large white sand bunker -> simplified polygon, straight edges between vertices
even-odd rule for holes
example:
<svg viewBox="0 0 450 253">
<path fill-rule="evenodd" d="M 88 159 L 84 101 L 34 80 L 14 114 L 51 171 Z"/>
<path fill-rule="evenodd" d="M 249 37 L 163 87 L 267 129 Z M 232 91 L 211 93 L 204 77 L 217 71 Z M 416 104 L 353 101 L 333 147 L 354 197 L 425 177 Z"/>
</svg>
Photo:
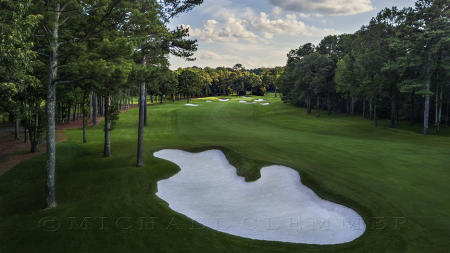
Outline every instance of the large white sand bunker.
<svg viewBox="0 0 450 253">
<path fill-rule="evenodd" d="M 226 102 L 230 101 L 230 99 L 219 99 L 220 102 Z"/>
<path fill-rule="evenodd" d="M 272 241 L 312 244 L 338 244 L 351 241 L 361 236 L 364 232 L 366 227 L 362 218 L 350 208 L 321 199 L 312 190 L 301 184 L 298 172 L 290 168 L 282 166 L 274 166 L 266 167 L 261 170 L 261 178 L 254 182 L 249 183 L 236 174 L 236 168 L 231 165 L 221 151 L 213 150 L 200 153 L 190 153 L 178 150 L 163 150 L 155 153 L 156 157 L 168 160 L 178 165 L 182 170 L 173 177 L 158 182 L 158 191 L 157 196 L 168 202 L 171 209 L 187 216 L 205 226 L 219 231 L 247 238 Z"/>
<path fill-rule="evenodd" d="M 185 106 L 193 107 L 197 107 L 200 105 L 196 104 L 185 104 Z"/>
</svg>

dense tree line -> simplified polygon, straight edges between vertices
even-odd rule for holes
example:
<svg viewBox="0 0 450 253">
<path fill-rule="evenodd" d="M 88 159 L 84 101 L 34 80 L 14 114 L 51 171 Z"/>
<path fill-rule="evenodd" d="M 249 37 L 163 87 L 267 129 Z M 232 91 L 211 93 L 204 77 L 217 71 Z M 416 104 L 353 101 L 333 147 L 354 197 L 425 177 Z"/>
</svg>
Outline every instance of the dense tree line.
<svg viewBox="0 0 450 253">
<path fill-rule="evenodd" d="M 253 95 L 264 96 L 268 91 L 277 92 L 276 80 L 281 74 L 283 70 L 283 67 L 267 68 L 262 68 L 247 70 L 240 64 L 236 64 L 233 68 L 219 67 L 214 69 L 209 67 L 203 68 L 194 67 L 190 68 L 179 69 L 175 72 L 178 74 L 181 93 L 190 96 L 194 96 L 241 95 L 251 94 Z M 197 81 L 186 82 L 187 76 L 192 80 L 196 80 Z"/>
<path fill-rule="evenodd" d="M 46 207 L 51 208 L 56 206 L 55 184 L 55 163 L 56 159 L 55 138 L 55 125 L 83 118 L 83 142 L 87 141 L 86 131 L 87 119 L 91 117 L 94 125 L 98 116 L 103 116 L 105 124 L 104 156 L 108 157 L 112 154 L 110 138 L 114 120 L 118 118 L 119 109 L 130 107 L 133 96 L 140 95 L 139 104 L 140 110 L 137 165 L 143 166 L 142 152 L 147 90 L 155 80 L 164 84 L 160 92 L 171 92 L 171 87 L 176 79 L 168 69 L 168 56 L 173 55 L 190 59 L 197 47 L 195 40 L 189 39 L 188 29 L 184 27 L 169 28 L 169 21 L 179 14 L 185 12 L 202 3 L 202 0 L 103 0 L 99 1 L 57 0 L 1 0 L 0 5 L 0 39 L 2 43 L 0 47 L 0 112 L 3 118 L 7 115 L 9 121 L 14 122 L 16 140 L 21 136 L 20 125 L 24 130 L 24 140 L 31 143 L 31 151 L 35 152 L 39 142 L 45 137 L 47 155 L 46 164 Z"/>
<path fill-rule="evenodd" d="M 412 125 L 423 119 L 424 125 L 424 132 L 426 136 L 430 121 L 434 121 L 435 130 L 439 132 L 442 122 L 449 123 L 450 74 L 450 2 L 446 0 L 418 0 L 413 8 L 398 9 L 394 7 L 383 10 L 366 25 L 355 33 L 336 36 L 327 36 L 316 46 L 308 43 L 289 53 L 286 67 L 284 72 L 277 82 L 281 89 L 284 101 L 300 106 L 305 106 L 309 114 L 314 107 L 320 117 L 320 110 L 331 112 L 361 113 L 363 117 L 373 120 L 376 127 L 378 117 L 389 118 L 391 127 L 396 127 L 401 119 L 408 119 Z"/>
</svg>

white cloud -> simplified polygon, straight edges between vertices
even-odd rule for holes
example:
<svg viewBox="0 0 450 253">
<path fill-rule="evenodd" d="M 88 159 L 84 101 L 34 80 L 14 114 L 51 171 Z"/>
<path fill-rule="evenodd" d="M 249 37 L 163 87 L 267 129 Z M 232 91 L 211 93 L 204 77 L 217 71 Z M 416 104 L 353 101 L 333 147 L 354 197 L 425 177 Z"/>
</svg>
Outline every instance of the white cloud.
<svg viewBox="0 0 450 253">
<path fill-rule="evenodd" d="M 367 12 L 373 10 L 372 0 L 269 0 L 270 3 L 287 11 L 306 12 L 313 12 L 322 14 L 335 15 L 350 15 Z"/>
<path fill-rule="evenodd" d="M 276 7 L 270 15 L 264 12 L 256 14 L 250 9 L 245 9 L 239 17 L 234 14 L 238 12 L 228 10 L 222 7 L 218 12 L 214 19 L 207 20 L 201 28 L 190 28 L 190 34 L 192 37 L 208 43 L 217 42 L 232 42 L 245 41 L 254 43 L 266 41 L 272 39 L 277 35 L 301 36 L 314 37 L 322 37 L 331 34 L 339 34 L 336 30 L 306 25 L 300 18 L 307 14 L 288 14 L 282 15 Z M 273 13 L 279 13 L 278 15 Z"/>
<path fill-rule="evenodd" d="M 227 61 L 234 61 L 238 60 L 238 58 L 234 56 L 225 54 L 220 54 L 213 51 L 207 50 L 202 50 L 197 54 L 197 58 L 201 60 L 212 61 L 222 61 L 220 62 Z"/>
<path fill-rule="evenodd" d="M 300 20 L 296 14 L 288 14 L 281 18 L 271 19 L 271 17 L 262 11 L 260 14 L 249 17 L 251 25 L 258 31 L 262 32 L 265 38 L 269 39 L 274 37 L 276 35 L 304 36 L 310 36 L 308 37 L 318 36 L 322 37 L 331 34 L 336 34 L 340 32 L 332 29 L 320 28 L 315 27 L 306 25 L 303 21 Z"/>
<path fill-rule="evenodd" d="M 242 40 L 251 41 L 255 41 L 258 39 L 258 35 L 249 30 L 247 20 L 240 19 L 232 15 L 226 15 L 219 21 L 212 19 L 206 21 L 202 28 L 190 28 L 190 35 L 195 38 L 205 41 L 209 42 L 218 41 L 237 41 Z"/>
<path fill-rule="evenodd" d="M 283 10 L 281 7 L 276 6 L 272 11 L 272 13 L 276 16 L 278 16 L 282 14 Z"/>
</svg>

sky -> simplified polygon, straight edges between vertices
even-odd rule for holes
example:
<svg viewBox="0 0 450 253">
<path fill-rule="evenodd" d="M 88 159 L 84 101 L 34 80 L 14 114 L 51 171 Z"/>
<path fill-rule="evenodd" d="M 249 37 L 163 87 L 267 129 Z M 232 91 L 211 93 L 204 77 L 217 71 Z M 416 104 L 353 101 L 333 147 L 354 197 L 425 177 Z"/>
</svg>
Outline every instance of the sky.
<svg viewBox="0 0 450 253">
<path fill-rule="evenodd" d="M 365 25 L 383 8 L 395 6 L 400 8 L 414 6 L 414 0 L 204 0 L 203 4 L 190 11 L 175 18 L 171 24 L 172 28 L 182 25 L 190 27 L 190 37 L 198 40 L 198 50 L 195 54 L 196 61 L 189 62 L 177 57 L 170 57 L 171 68 L 198 66 L 199 67 L 217 67 L 222 66 L 231 67 L 238 63 L 249 69 L 263 67 L 285 66 L 287 54 L 291 49 L 297 48 L 301 45 L 310 42 L 317 45 L 324 36 L 346 33 L 353 33 Z"/>
</svg>

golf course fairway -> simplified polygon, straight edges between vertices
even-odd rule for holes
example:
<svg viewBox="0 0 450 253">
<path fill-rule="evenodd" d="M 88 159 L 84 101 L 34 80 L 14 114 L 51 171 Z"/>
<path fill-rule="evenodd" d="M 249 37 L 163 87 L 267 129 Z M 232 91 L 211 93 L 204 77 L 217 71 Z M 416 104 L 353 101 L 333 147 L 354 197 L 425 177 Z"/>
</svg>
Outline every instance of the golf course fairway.
<svg viewBox="0 0 450 253">
<path fill-rule="evenodd" d="M 150 106 L 149 124 L 145 129 L 145 167 L 136 168 L 138 109 L 122 113 L 112 132 L 112 158 L 103 158 L 103 124 L 87 130 L 88 143 L 82 145 L 82 133 L 80 129 L 66 130 L 69 140 L 57 145 L 56 184 L 57 208 L 45 211 L 45 154 L 23 162 L 0 177 L 0 253 L 27 252 L 209 252 L 365 252 L 448 252 L 450 228 L 450 139 L 448 129 L 443 129 L 441 136 L 422 137 L 420 130 L 400 125 L 399 129 L 390 129 L 387 122 L 380 120 L 378 129 L 360 116 L 334 115 L 318 117 L 306 114 L 306 110 L 282 103 L 279 98 L 263 97 L 267 105 L 238 103 L 242 98 L 230 97 L 231 101 L 220 101 L 216 98 L 192 99 L 193 107 L 185 106 L 186 101 Z M 222 151 L 230 163 L 247 182 L 253 182 L 260 178 L 260 168 L 281 165 L 299 171 L 302 184 L 313 190 L 320 198 L 354 209 L 364 220 L 367 229 L 362 236 L 348 243 L 333 245 L 319 245 L 287 243 L 247 239 L 212 230 L 170 209 L 167 203 L 156 196 L 158 181 L 171 178 L 181 170 L 174 163 L 152 156 L 156 152 L 164 149 L 176 149 L 196 153 L 213 149 Z"/>
</svg>

